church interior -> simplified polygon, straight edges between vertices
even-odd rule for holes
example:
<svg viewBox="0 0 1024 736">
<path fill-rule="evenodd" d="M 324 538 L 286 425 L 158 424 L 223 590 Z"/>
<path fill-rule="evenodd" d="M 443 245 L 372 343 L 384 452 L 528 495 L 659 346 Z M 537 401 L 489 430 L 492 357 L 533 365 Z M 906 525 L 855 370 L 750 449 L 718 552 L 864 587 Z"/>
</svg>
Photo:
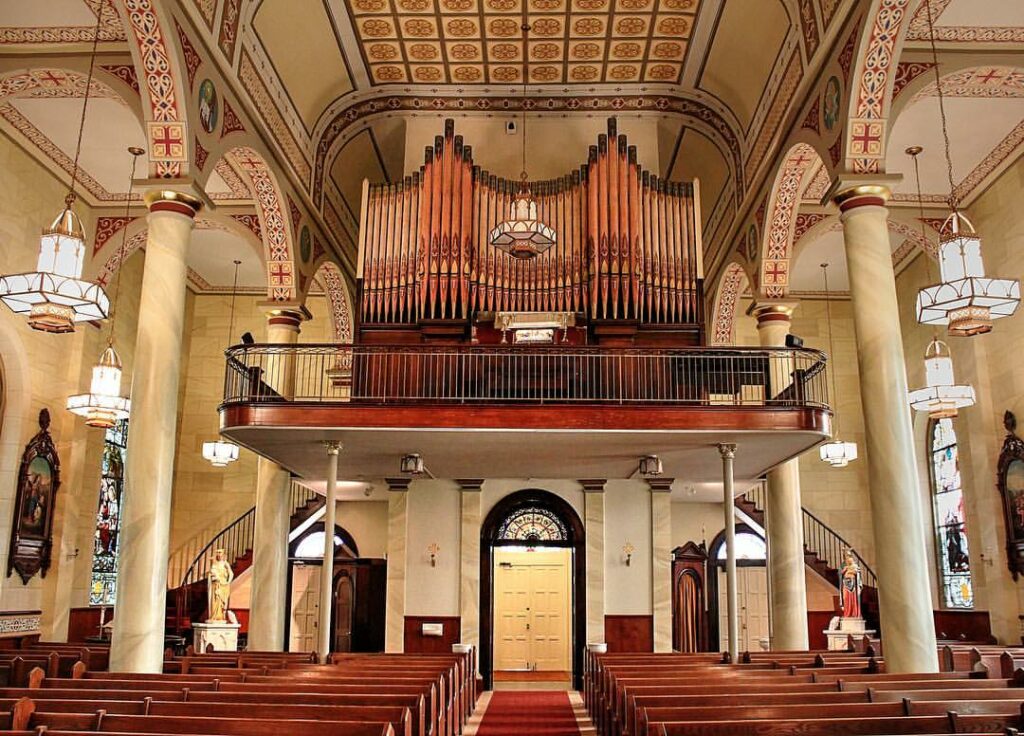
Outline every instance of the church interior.
<svg viewBox="0 0 1024 736">
<path fill-rule="evenodd" d="M 339 736 L 806 736 L 1024 732 L 1024 387 L 1020 282 L 1024 268 L 1024 3 L 1006 0 L 0 0 L 0 691 L 0 734 L 335 734 Z"/>
</svg>

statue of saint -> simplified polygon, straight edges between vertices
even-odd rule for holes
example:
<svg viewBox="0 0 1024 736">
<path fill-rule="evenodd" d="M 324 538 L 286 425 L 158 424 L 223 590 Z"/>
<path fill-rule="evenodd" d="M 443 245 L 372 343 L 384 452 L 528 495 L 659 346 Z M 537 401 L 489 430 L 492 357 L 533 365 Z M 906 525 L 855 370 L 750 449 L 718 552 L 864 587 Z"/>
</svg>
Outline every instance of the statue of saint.
<svg viewBox="0 0 1024 736">
<path fill-rule="evenodd" d="M 861 618 L 861 591 L 862 585 L 861 570 L 851 551 L 847 551 L 844 566 L 840 572 L 840 587 L 843 618 Z"/>
<path fill-rule="evenodd" d="M 234 578 L 234 574 L 230 565 L 226 560 L 224 549 L 217 549 L 207 577 L 208 587 L 208 615 L 207 622 L 223 622 L 227 620 L 230 585 Z"/>
</svg>

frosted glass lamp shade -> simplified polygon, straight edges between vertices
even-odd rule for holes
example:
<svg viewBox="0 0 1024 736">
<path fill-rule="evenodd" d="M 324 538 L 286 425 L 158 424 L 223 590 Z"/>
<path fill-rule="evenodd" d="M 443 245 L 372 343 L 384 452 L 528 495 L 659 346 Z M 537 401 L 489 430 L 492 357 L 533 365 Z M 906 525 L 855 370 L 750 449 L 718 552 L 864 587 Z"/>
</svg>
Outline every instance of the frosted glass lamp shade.
<svg viewBox="0 0 1024 736">
<path fill-rule="evenodd" d="M 821 460 L 829 464 L 833 467 L 844 467 L 858 458 L 858 452 L 856 443 L 843 441 L 838 439 L 822 444 L 819 449 L 819 455 Z"/>
<path fill-rule="evenodd" d="M 27 315 L 29 324 L 33 329 L 55 333 L 73 332 L 76 322 L 105 319 L 109 311 L 109 301 L 101 285 L 81 279 L 86 246 L 81 223 L 69 204 L 41 235 L 36 272 L 0 276 L 0 299 L 15 313 Z"/>
<path fill-rule="evenodd" d="M 220 440 L 210 442 L 203 442 L 202 451 L 203 458 L 210 462 L 214 467 L 226 467 L 228 464 L 237 460 L 239 456 L 239 446 L 231 442 Z"/>
<path fill-rule="evenodd" d="M 538 220 L 538 208 L 530 190 L 524 186 L 516 195 L 510 207 L 509 219 L 496 226 L 489 234 L 489 243 L 517 259 L 527 259 L 532 258 L 544 252 L 557 242 L 554 230 Z"/>
<path fill-rule="evenodd" d="M 933 340 L 926 351 L 925 360 L 926 387 L 910 391 L 909 398 L 911 407 L 916 410 L 927 412 L 930 418 L 936 419 L 956 416 L 959 409 L 973 405 L 975 401 L 975 394 L 972 386 L 966 385 L 956 385 L 952 360 L 945 342 Z"/>
<path fill-rule="evenodd" d="M 104 351 L 99 362 L 93 367 L 89 393 L 71 396 L 67 399 L 66 408 L 76 415 L 85 417 L 87 425 L 98 428 L 109 429 L 118 421 L 128 417 L 130 410 L 130 399 L 121 396 L 122 368 L 120 359 L 113 347 L 109 345 Z"/>
</svg>

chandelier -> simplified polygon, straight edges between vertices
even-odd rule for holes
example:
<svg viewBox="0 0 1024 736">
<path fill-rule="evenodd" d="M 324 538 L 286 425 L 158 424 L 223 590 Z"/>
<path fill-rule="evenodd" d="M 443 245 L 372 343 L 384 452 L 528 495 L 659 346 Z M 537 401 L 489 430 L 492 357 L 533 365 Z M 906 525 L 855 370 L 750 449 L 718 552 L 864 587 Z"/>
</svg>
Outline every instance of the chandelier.
<svg viewBox="0 0 1024 736">
<path fill-rule="evenodd" d="M 821 445 L 819 449 L 819 458 L 832 467 L 839 468 L 846 466 L 858 458 L 858 449 L 856 443 L 841 440 L 839 429 L 838 395 L 835 374 L 835 357 L 831 311 L 831 303 L 827 271 L 829 263 L 820 264 L 823 273 L 829 346 L 828 361 L 831 367 L 832 394 L 834 405 L 833 415 L 835 420 L 835 428 L 834 439 Z"/>
<path fill-rule="evenodd" d="M 955 385 L 953 365 L 948 346 L 934 335 L 925 353 L 925 365 L 926 387 L 911 391 L 909 395 L 909 402 L 913 409 L 926 412 L 933 419 L 952 417 L 957 415 L 959 408 L 970 406 L 976 402 L 973 388 L 969 385 Z M 911 146 L 904 151 L 912 157 L 915 173 L 919 215 L 922 238 L 925 238 L 923 199 L 921 195 L 921 189 L 918 157 L 923 149 L 919 146 Z M 926 253 L 926 263 L 930 280 L 931 262 Z"/>
<path fill-rule="evenodd" d="M 492 229 L 489 234 L 489 243 L 514 258 L 525 260 L 532 258 L 543 253 L 556 242 L 556 232 L 538 218 L 538 207 L 528 184 L 527 163 L 526 117 L 527 67 L 524 61 L 523 70 L 522 118 L 522 168 L 520 186 L 510 205 L 509 218 Z M 524 50 L 527 46 L 527 38 L 530 28 L 526 16 L 526 4 L 523 3 L 524 12 L 521 28 L 523 32 Z"/>
<path fill-rule="evenodd" d="M 115 292 L 107 343 L 98 363 L 93 368 L 89 392 L 68 397 L 65 407 L 74 414 L 85 417 L 88 426 L 106 429 L 113 427 L 116 422 L 128 418 L 130 411 L 130 400 L 121 395 L 122 373 L 121 361 L 113 345 L 122 270 L 124 266 L 126 240 L 128 228 L 126 224 L 121 233 L 121 241 L 118 253 Z M 132 156 L 132 163 L 125 203 L 125 221 L 130 217 L 130 208 L 137 163 L 144 150 L 137 147 L 131 147 L 127 150 Z"/>
<path fill-rule="evenodd" d="M 14 313 L 26 315 L 30 328 L 51 333 L 66 333 L 74 331 L 76 322 L 106 319 L 109 309 L 109 300 L 99 284 L 83 280 L 81 276 L 86 250 L 84 233 L 80 220 L 72 208 L 75 202 L 82 138 L 92 83 L 101 24 L 106 4 L 101 2 L 98 9 L 69 191 L 64 201 L 64 208 L 50 226 L 42 231 L 36 271 L 0 276 L 0 298 Z"/>
<path fill-rule="evenodd" d="M 232 462 L 237 461 L 239 457 L 239 446 L 230 441 L 219 438 L 213 441 L 203 442 L 202 447 L 202 457 L 216 467 L 225 467 Z M 228 345 L 230 346 L 234 320 L 235 308 L 235 299 L 237 291 L 238 271 L 241 261 L 235 258 L 234 262 L 234 273 L 231 297 L 228 336 Z"/>
<path fill-rule="evenodd" d="M 1020 285 L 1018 280 L 990 278 L 985 276 L 981 250 L 981 241 L 973 226 L 958 209 L 958 199 L 954 182 L 949 136 L 936 48 L 931 3 L 925 3 L 931 51 L 945 152 L 946 167 L 950 192 L 949 201 L 951 213 L 940 230 L 940 283 L 925 287 L 919 292 L 917 302 L 917 319 L 921 324 L 947 325 L 948 333 L 955 336 L 971 336 L 991 332 L 993 320 L 1013 314 L 1020 301 Z"/>
</svg>

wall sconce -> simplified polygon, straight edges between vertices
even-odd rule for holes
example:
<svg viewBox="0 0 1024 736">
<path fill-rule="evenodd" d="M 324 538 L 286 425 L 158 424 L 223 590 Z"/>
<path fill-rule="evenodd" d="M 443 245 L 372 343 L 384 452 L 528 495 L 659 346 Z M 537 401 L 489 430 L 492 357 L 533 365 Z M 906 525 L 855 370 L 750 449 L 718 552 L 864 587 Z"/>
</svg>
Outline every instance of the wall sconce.
<svg viewBox="0 0 1024 736">
<path fill-rule="evenodd" d="M 413 453 L 402 456 L 400 464 L 400 472 L 404 474 L 416 475 L 423 474 L 425 465 L 422 458 L 419 454 Z"/>
<path fill-rule="evenodd" d="M 635 550 L 634 546 L 628 542 L 623 546 L 622 551 L 625 557 L 624 559 L 624 563 L 627 567 L 631 566 L 631 559 L 632 555 Z"/>
<path fill-rule="evenodd" d="M 430 564 L 432 568 L 436 566 L 436 562 L 437 556 L 440 550 L 439 546 L 436 542 L 431 544 L 427 547 L 427 551 L 430 556 Z"/>
<path fill-rule="evenodd" d="M 642 476 L 658 476 L 662 474 L 663 470 L 663 466 L 660 458 L 656 455 L 646 455 L 639 460 L 639 471 Z"/>
</svg>

